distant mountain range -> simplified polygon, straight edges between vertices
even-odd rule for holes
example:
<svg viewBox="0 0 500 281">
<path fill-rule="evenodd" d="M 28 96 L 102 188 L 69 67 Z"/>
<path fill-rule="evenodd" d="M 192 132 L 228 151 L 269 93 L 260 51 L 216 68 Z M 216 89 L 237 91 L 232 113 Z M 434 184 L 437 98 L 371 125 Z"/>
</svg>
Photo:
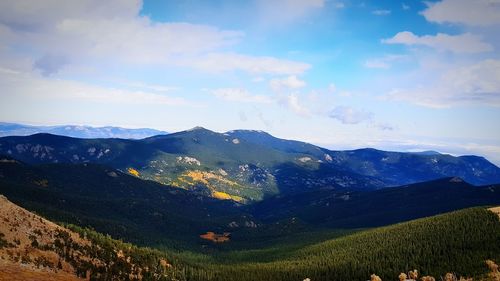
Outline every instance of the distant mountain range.
<svg viewBox="0 0 500 281">
<path fill-rule="evenodd" d="M 292 217 L 311 225 L 321 225 L 336 228 L 356 228 L 381 226 L 428 216 L 472 206 L 480 206 L 495 205 L 500 203 L 500 184 L 481 186 L 473 186 L 458 177 L 440 179 L 431 181 L 373 191 L 351 192 L 334 192 L 327 190 L 319 190 L 290 195 L 276 196 L 249 206 L 256 218 L 268 223 L 278 221 Z"/>
<path fill-rule="evenodd" d="M 140 139 L 156 135 L 167 134 L 166 132 L 147 128 L 135 129 L 129 129 L 109 126 L 103 127 L 80 126 L 74 125 L 50 126 L 35 126 L 0 122 L 0 137 L 7 136 L 23 136 L 32 135 L 38 133 L 47 133 L 78 138 L 112 138 L 135 139 Z"/>
<path fill-rule="evenodd" d="M 138 140 L 114 139 L 91 139 L 73 138 L 48 134 L 36 134 L 31 136 L 9 137 L 0 138 L 0 153 L 29 164 L 65 163 L 70 164 L 90 163 L 104 165 L 141 178 L 191 191 L 201 195 L 222 199 L 228 199 L 242 203 L 261 200 L 268 197 L 325 189 L 341 192 L 348 191 L 373 190 L 422 182 L 447 177 L 458 177 L 474 185 L 482 185 L 500 183 L 500 168 L 481 157 L 473 156 L 454 156 L 432 152 L 422 153 L 412 153 L 390 152 L 371 149 L 362 149 L 346 151 L 334 151 L 303 142 L 279 139 L 261 131 L 251 131 L 241 130 L 218 133 L 198 127 L 190 130 L 164 135 L 160 135 Z"/>
</svg>

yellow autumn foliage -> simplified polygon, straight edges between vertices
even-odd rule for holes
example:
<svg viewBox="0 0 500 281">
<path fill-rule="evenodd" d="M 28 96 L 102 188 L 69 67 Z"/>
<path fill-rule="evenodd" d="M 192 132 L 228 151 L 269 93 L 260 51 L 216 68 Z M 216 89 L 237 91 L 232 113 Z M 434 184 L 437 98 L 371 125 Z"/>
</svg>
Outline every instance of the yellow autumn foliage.
<svg viewBox="0 0 500 281">
<path fill-rule="evenodd" d="M 132 168 L 128 168 L 127 171 L 128 173 L 137 177 L 141 176 L 140 175 L 140 174 L 136 169 Z"/>
<path fill-rule="evenodd" d="M 196 170 L 192 170 L 184 173 L 177 178 L 177 180 L 172 182 L 171 185 L 182 188 L 187 185 L 192 186 L 197 183 L 201 183 L 205 185 L 211 192 L 211 197 L 222 200 L 231 200 L 239 202 L 245 201 L 243 197 L 229 194 L 225 192 L 219 191 L 216 190 L 216 186 L 214 186 L 213 181 L 233 186 L 239 186 L 239 184 L 224 177 L 220 175 L 209 172 L 202 171 Z"/>
<path fill-rule="evenodd" d="M 195 182 L 200 182 L 206 184 L 204 185 L 209 185 L 209 181 L 207 180 L 214 180 L 230 185 L 238 185 L 236 182 L 229 180 L 225 178 L 220 175 L 215 174 L 211 172 L 206 172 L 197 170 L 193 170 L 185 173 L 180 177 L 189 177 Z"/>
<path fill-rule="evenodd" d="M 212 197 L 217 199 L 226 200 L 232 199 L 231 196 L 232 195 L 226 194 L 228 193 L 217 191 L 215 191 L 212 193 Z"/>
</svg>

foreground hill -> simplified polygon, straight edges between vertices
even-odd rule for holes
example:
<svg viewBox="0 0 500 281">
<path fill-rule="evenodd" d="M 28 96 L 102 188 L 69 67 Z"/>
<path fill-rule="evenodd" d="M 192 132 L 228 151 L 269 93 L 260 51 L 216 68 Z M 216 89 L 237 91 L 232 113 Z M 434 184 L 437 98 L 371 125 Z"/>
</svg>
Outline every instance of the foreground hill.
<svg viewBox="0 0 500 281">
<path fill-rule="evenodd" d="M 418 268 L 421 275 L 443 276 L 448 272 L 455 272 L 458 276 L 483 278 L 487 271 L 484 261 L 488 259 L 500 261 L 500 221 L 498 215 L 483 208 L 473 208 L 386 227 L 361 232 L 294 249 L 280 247 L 246 251 L 233 251 L 211 256 L 188 255 L 174 256 L 155 250 L 141 248 L 111 239 L 94 231 L 73 226 L 61 227 L 11 203 L 4 197 L 0 195 L 0 280 L 174 280 L 216 280 L 221 281 L 238 279 L 243 281 L 264 280 L 303 280 L 307 278 L 320 281 L 365 280 L 374 272 L 386 280 L 393 280 L 399 273 Z"/>
<path fill-rule="evenodd" d="M 26 136 L 41 133 L 46 133 L 71 137 L 82 138 L 112 138 L 135 139 L 140 139 L 161 134 L 166 134 L 166 132 L 147 128 L 135 129 L 130 129 L 110 126 L 102 127 L 80 126 L 72 125 L 50 126 L 36 126 L 11 123 L 0 122 L 0 136 Z"/>
<path fill-rule="evenodd" d="M 457 157 L 435 153 L 408 153 L 388 152 L 371 149 L 364 149 L 349 151 L 332 151 L 306 143 L 279 139 L 261 131 L 231 131 L 223 134 L 210 131 L 203 128 L 195 128 L 190 130 L 167 135 L 161 135 L 139 140 L 111 139 L 80 139 L 44 134 L 21 137 L 8 137 L 0 138 L 0 153 L 31 164 L 66 163 L 90 163 L 106 165 L 134 175 L 141 178 L 193 191 L 200 194 L 222 199 L 229 199 L 243 203 L 262 200 L 267 197 L 279 194 L 290 194 L 327 188 L 338 191 L 370 190 L 456 176 L 476 185 L 500 183 L 500 169 L 483 158 L 474 156 L 465 156 Z"/>
<path fill-rule="evenodd" d="M 32 280 L 43 281 L 76 280 L 172 280 L 177 274 L 164 253 L 157 251 L 143 249 L 111 239 L 88 230 L 79 233 L 55 224 L 24 209 L 8 201 L 5 197 L 0 195 L 0 280 L 18 281 Z"/>
</svg>

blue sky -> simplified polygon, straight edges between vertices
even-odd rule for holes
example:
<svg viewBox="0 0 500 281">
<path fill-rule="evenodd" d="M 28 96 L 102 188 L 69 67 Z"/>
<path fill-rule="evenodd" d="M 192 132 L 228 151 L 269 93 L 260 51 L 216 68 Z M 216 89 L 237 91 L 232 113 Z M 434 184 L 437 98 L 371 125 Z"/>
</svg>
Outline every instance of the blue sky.
<svg viewBox="0 0 500 281">
<path fill-rule="evenodd" d="M 0 2 L 0 121 L 45 125 L 70 124 L 157 128 L 173 132 L 200 125 L 219 132 L 235 129 L 262 129 L 279 137 L 302 140 L 335 149 L 368 147 L 404 151 L 433 150 L 460 155 L 479 154 L 500 165 L 500 33 L 500 0 L 379 1 L 303 0 L 204 1 L 116 0 L 105 1 L 91 0 L 20 0 Z"/>
</svg>

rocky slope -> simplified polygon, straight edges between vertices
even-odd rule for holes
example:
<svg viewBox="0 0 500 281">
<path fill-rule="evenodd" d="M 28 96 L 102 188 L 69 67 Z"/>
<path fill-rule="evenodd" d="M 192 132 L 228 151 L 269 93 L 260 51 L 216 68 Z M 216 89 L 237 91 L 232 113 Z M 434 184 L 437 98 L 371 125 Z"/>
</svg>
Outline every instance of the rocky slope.
<svg viewBox="0 0 500 281">
<path fill-rule="evenodd" d="M 130 246 L 124 247 L 118 242 L 114 242 L 109 238 L 96 239 L 95 234 L 78 233 L 53 223 L 22 208 L 12 203 L 5 197 L 0 195 L 0 280 L 35 280 L 39 281 L 50 280 L 125 280 L 133 279 L 141 280 L 146 276 L 153 276 L 152 280 L 158 280 L 164 277 L 170 277 L 173 271 L 166 258 L 154 252 L 156 256 L 152 255 L 157 264 L 152 264 L 141 256 L 138 249 Z"/>
</svg>

